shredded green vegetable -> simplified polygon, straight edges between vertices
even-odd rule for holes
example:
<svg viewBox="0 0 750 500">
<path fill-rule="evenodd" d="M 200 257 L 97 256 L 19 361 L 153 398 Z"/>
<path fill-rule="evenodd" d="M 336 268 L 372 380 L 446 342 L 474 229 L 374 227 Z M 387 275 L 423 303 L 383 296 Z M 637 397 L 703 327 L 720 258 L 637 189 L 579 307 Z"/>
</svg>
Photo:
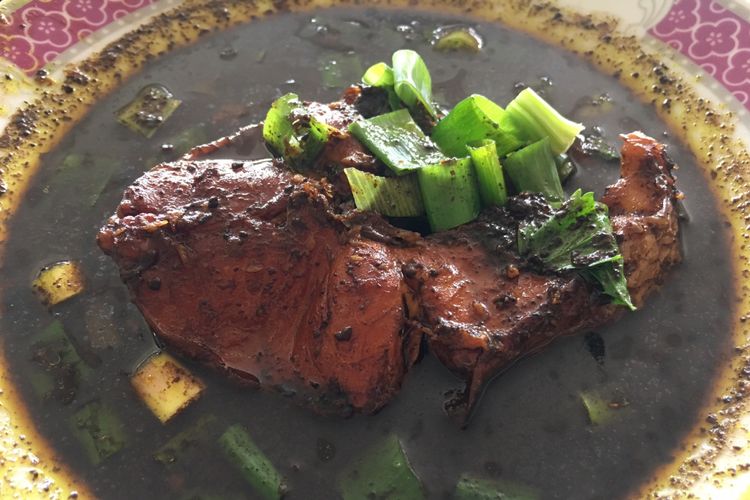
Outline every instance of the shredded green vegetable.
<svg viewBox="0 0 750 500">
<path fill-rule="evenodd" d="M 581 190 L 577 190 L 550 218 L 540 224 L 529 224 L 519 228 L 518 245 L 520 254 L 537 256 L 547 269 L 557 272 L 569 270 L 576 270 L 600 286 L 605 294 L 611 297 L 613 303 L 635 309 L 630 298 L 623 270 L 623 259 L 613 233 L 606 205 L 596 202 L 592 192 L 582 194 Z"/>
<path fill-rule="evenodd" d="M 367 85 L 385 90 L 387 92 L 389 105 L 392 110 L 398 110 L 404 106 L 395 91 L 394 87 L 395 81 L 393 70 L 390 66 L 383 62 L 380 62 L 370 67 L 365 73 L 362 78 L 362 82 Z"/>
<path fill-rule="evenodd" d="M 600 133 L 593 132 L 586 135 L 580 145 L 583 152 L 590 155 L 595 155 L 607 161 L 616 161 L 620 159 L 620 155 L 616 148 L 610 144 L 602 137 Z"/>
<path fill-rule="evenodd" d="M 183 460 L 190 450 L 198 448 L 203 445 L 206 437 L 216 425 L 217 421 L 216 417 L 212 415 L 204 415 L 194 423 L 175 435 L 170 439 L 153 454 L 154 460 L 163 465 L 168 466 Z"/>
<path fill-rule="evenodd" d="M 92 369 L 83 361 L 60 321 L 55 320 L 37 334 L 31 336 L 30 357 L 34 367 L 28 377 L 32 387 L 39 397 L 43 399 L 52 398 L 64 403 L 70 403 L 75 397 L 80 383 L 90 376 Z"/>
</svg>

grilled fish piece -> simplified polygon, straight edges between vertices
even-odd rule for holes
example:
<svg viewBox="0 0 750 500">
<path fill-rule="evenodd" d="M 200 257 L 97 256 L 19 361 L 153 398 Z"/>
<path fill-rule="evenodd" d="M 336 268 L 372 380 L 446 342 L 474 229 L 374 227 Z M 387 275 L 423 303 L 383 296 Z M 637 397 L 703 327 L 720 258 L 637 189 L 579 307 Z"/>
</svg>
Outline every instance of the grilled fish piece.
<svg viewBox="0 0 750 500">
<path fill-rule="evenodd" d="M 555 338 L 599 326 L 623 312 L 576 273 L 541 273 L 516 254 L 515 237 L 519 224 L 550 210 L 537 195 L 514 196 L 506 207 L 487 209 L 475 223 L 426 237 L 396 228 L 378 214 L 361 214 L 337 203 L 341 193 L 324 179 L 296 175 L 276 161 L 187 160 L 154 167 L 128 188 L 116 213 L 102 229 L 97 240 L 102 249 L 115 259 L 138 307 L 158 336 L 171 347 L 258 385 L 280 391 L 321 412 L 343 414 L 376 412 L 395 396 L 408 370 L 417 361 L 423 336 L 432 354 L 466 382 L 466 390 L 447 406 L 464 423 L 489 380 L 522 356 L 538 351 Z M 663 146 L 640 133 L 626 135 L 620 181 L 607 189 L 603 201 L 610 207 L 613 227 L 622 250 L 630 293 L 636 306 L 663 281 L 669 268 L 680 260 L 676 203 L 679 196 Z"/>
</svg>

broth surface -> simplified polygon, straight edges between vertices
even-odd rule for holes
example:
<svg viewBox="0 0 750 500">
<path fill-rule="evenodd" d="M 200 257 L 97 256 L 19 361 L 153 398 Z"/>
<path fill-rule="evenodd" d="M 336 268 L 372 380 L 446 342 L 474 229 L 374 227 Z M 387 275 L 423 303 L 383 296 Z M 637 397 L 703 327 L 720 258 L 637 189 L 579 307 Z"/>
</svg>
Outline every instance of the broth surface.
<svg viewBox="0 0 750 500">
<path fill-rule="evenodd" d="M 730 354 L 731 273 L 723 219 L 693 157 L 667 136 L 655 113 L 608 76 L 602 75 L 574 56 L 493 24 L 471 22 L 486 44 L 478 54 L 436 52 L 425 42 L 437 26 L 468 21 L 448 16 L 337 8 L 312 14 L 285 14 L 205 37 L 199 44 L 159 58 L 97 106 L 47 158 L 12 223 L 0 280 L 4 285 L 5 314 L 1 320 L 6 350 L 38 426 L 101 498 L 177 498 L 209 493 L 228 498 L 253 498 L 248 485 L 225 461 L 214 440 L 229 425 L 241 422 L 290 483 L 290 499 L 335 499 L 335 478 L 339 470 L 388 433 L 397 433 L 432 499 L 449 497 L 458 476 L 464 472 L 531 486 L 544 498 L 609 498 L 623 495 L 669 457 L 695 419 L 718 365 Z M 420 51 L 431 71 L 436 100 L 449 106 L 471 93 L 480 93 L 502 104 L 511 100 L 520 81 L 537 88 L 565 115 L 602 128 L 608 141 L 616 144 L 617 133 L 639 129 L 670 144 L 689 219 L 682 224 L 685 259 L 659 293 L 641 310 L 594 334 L 561 339 L 538 355 L 526 359 L 491 383 L 468 429 L 461 430 L 441 412 L 444 393 L 460 384 L 429 355 L 411 370 L 398 397 L 378 415 L 348 419 L 318 417 L 276 394 L 246 390 L 202 367 L 185 362 L 209 386 L 201 399 L 163 427 L 137 399 L 128 380 L 132 370 L 157 347 L 149 330 L 128 297 L 113 262 L 96 247 L 95 234 L 119 201 L 124 188 L 153 164 L 176 158 L 176 149 L 228 134 L 238 127 L 261 120 L 273 99 L 291 90 L 307 100 L 335 100 L 345 84 L 357 81 L 369 64 L 388 59 L 394 50 L 407 47 Z M 93 372 L 77 389 L 73 401 L 39 400 L 29 382 L 35 369 L 28 338 L 59 318 Z M 69 428 L 69 417 L 92 399 L 110 406 L 126 425 L 127 447 L 95 467 L 90 464 Z M 184 103 L 150 140 L 140 137 L 116 122 L 114 113 L 150 82 L 164 84 Z M 42 266 L 63 259 L 81 260 L 88 280 L 87 292 L 48 311 L 32 294 L 30 282 Z M 202 448 L 192 450 L 168 468 L 153 461 L 152 453 L 170 438 L 207 413 L 218 417 Z M 566 188 L 592 189 L 598 194 L 619 176 L 619 164 L 595 160 L 585 162 Z M 624 403 L 607 425 L 590 425 L 579 394 L 593 389 Z M 607 92 L 612 104 L 584 112 L 580 104 Z M 79 169 L 65 167 L 72 154 L 87 158 Z M 227 153 L 258 155 L 257 151 Z"/>
</svg>

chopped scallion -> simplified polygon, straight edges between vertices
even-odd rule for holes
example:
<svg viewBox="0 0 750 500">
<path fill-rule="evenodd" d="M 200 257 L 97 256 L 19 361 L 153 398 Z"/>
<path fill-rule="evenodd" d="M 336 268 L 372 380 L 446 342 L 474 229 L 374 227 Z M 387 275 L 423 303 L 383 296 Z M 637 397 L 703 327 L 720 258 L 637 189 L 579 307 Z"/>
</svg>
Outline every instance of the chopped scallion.
<svg viewBox="0 0 750 500">
<path fill-rule="evenodd" d="M 286 157 L 289 155 L 299 155 L 300 147 L 296 138 L 290 117 L 293 110 L 301 107 L 302 104 L 297 95 L 293 93 L 289 93 L 274 101 L 265 118 L 263 128 L 263 137 L 266 143 L 273 151 L 276 155 Z"/>
<path fill-rule="evenodd" d="M 474 220 L 479 214 L 481 206 L 476 177 L 471 159 L 467 158 L 445 160 L 437 164 L 422 167 L 418 171 L 419 184 L 425 209 L 431 228 L 434 232 L 450 229 Z"/>
<path fill-rule="evenodd" d="M 516 98 L 511 101 L 506 108 L 507 113 L 525 139 L 530 142 L 536 142 L 546 137 L 550 138 L 550 144 L 553 154 L 557 155 L 566 152 L 573 143 L 578 134 L 582 132 L 585 127 L 564 117 L 533 90 L 526 87 Z"/>
<path fill-rule="evenodd" d="M 610 406 L 608 402 L 599 395 L 592 392 L 581 392 L 579 395 L 582 403 L 586 411 L 589 422 L 593 425 L 601 425 L 607 423 L 612 417 L 615 411 Z"/>
<path fill-rule="evenodd" d="M 413 50 L 404 49 L 394 52 L 392 59 L 392 64 L 394 79 L 394 90 L 403 103 L 411 110 L 418 112 L 424 110 L 434 119 L 437 115 L 432 102 L 432 93 L 431 76 L 421 56 Z"/>
<path fill-rule="evenodd" d="M 435 49 L 439 51 L 456 51 L 479 52 L 482 46 L 482 39 L 474 29 L 470 27 L 457 28 L 438 30 L 434 33 L 434 40 L 433 44 Z"/>
<path fill-rule="evenodd" d="M 397 177 L 382 177 L 353 168 L 346 168 L 344 171 L 349 183 L 357 209 L 364 211 L 373 211 L 390 217 L 412 217 L 424 214 L 424 208 L 416 176 L 412 175 Z"/>
<path fill-rule="evenodd" d="M 324 123 L 308 112 L 296 94 L 289 93 L 276 100 L 267 114 L 263 127 L 263 137 L 265 141 L 276 155 L 280 156 L 293 167 L 305 167 L 315 159 L 322 150 L 328 141 L 331 127 Z"/>
<path fill-rule="evenodd" d="M 343 500 L 379 499 L 384 500 L 421 500 L 426 497 L 420 481 L 410 466 L 408 459 L 396 435 L 391 435 L 382 442 L 365 451 L 364 455 L 350 464 L 344 469 L 339 477 L 339 489 Z"/>
<path fill-rule="evenodd" d="M 392 68 L 382 61 L 370 67 L 365 73 L 362 78 L 363 83 L 376 87 L 384 87 L 393 86 L 395 82 Z"/>
<path fill-rule="evenodd" d="M 564 201 L 565 195 L 559 177 L 555 160 L 551 150 L 549 138 L 545 138 L 526 147 L 508 156 L 504 161 L 504 166 L 515 188 L 520 192 L 542 193 L 549 201 L 556 202 Z"/>
<path fill-rule="evenodd" d="M 517 149 L 525 144 L 502 108 L 494 102 L 483 96 L 474 94 L 461 101 L 434 127 L 431 136 L 445 154 L 450 156 L 461 157 L 468 154 L 467 144 L 487 139 L 495 140 L 497 150 L 500 158 Z"/>
<path fill-rule="evenodd" d="M 225 455 L 233 465 L 241 471 L 244 477 L 254 489 L 259 498 L 267 500 L 280 500 L 284 495 L 286 488 L 283 478 L 263 452 L 258 447 L 244 428 L 237 424 L 229 427 L 219 438 L 219 443 Z"/>
<path fill-rule="evenodd" d="M 496 205 L 501 206 L 505 205 L 507 198 L 507 193 L 502 166 L 499 160 L 495 143 L 492 139 L 487 139 L 474 146 L 469 146 L 468 149 L 475 168 L 482 203 L 486 206 Z"/>
<path fill-rule="evenodd" d="M 434 143 L 427 138 L 405 108 L 393 112 L 381 115 L 365 120 L 358 121 L 350 125 L 349 130 L 358 139 L 380 160 L 393 170 L 396 174 L 401 175 L 408 173 L 426 164 L 434 164 L 445 158 Z"/>
<path fill-rule="evenodd" d="M 453 497 L 454 500 L 535 500 L 539 497 L 539 493 L 526 486 L 506 481 L 492 480 L 473 477 L 465 474 L 459 478 Z"/>
<path fill-rule="evenodd" d="M 197 449 L 204 443 L 206 436 L 210 434 L 212 429 L 216 427 L 217 421 L 216 417 L 212 415 L 204 415 L 196 422 L 178 433 L 171 438 L 153 454 L 154 460 L 163 465 L 168 466 L 185 459 L 186 456 L 190 450 Z"/>
<path fill-rule="evenodd" d="M 389 105 L 392 110 L 396 110 L 403 107 L 401 101 L 395 91 L 394 86 L 395 81 L 393 69 L 384 62 L 380 62 L 370 67 L 365 73 L 362 78 L 363 83 L 370 86 L 380 88 L 386 91 Z"/>
<path fill-rule="evenodd" d="M 74 434 L 84 449 L 87 456 L 91 463 L 95 465 L 101 462 L 117 452 L 126 444 L 126 438 L 123 423 L 110 407 L 96 400 L 85 405 L 72 416 L 70 422 Z"/>
</svg>

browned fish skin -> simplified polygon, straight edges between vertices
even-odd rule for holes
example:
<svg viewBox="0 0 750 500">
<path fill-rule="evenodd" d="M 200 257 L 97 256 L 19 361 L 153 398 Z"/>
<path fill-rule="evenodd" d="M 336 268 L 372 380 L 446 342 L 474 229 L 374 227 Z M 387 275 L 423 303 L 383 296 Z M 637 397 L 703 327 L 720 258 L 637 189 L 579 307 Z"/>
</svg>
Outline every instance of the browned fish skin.
<svg viewBox="0 0 750 500">
<path fill-rule="evenodd" d="M 506 208 L 486 210 L 478 221 L 456 229 L 424 237 L 395 228 L 377 214 L 339 213 L 331 184 L 292 173 L 275 162 L 205 161 L 167 163 L 152 169 L 126 190 L 122 203 L 99 235 L 99 245 L 116 260 L 137 304 L 154 330 L 167 344 L 184 353 L 281 392 L 326 413 L 375 412 L 393 398 L 418 354 L 423 334 L 433 355 L 466 382 L 466 391 L 451 403 L 451 410 L 464 422 L 489 379 L 523 356 L 538 350 L 555 338 L 608 322 L 622 312 L 576 273 L 546 274 L 536 272 L 514 252 L 517 224 L 544 211 L 537 195 L 516 196 Z M 630 293 L 638 306 L 661 282 L 669 268 L 680 260 L 675 203 L 678 196 L 663 146 L 641 134 L 624 136 L 622 179 L 607 190 L 603 201 L 610 207 L 614 229 L 622 249 Z"/>
</svg>

